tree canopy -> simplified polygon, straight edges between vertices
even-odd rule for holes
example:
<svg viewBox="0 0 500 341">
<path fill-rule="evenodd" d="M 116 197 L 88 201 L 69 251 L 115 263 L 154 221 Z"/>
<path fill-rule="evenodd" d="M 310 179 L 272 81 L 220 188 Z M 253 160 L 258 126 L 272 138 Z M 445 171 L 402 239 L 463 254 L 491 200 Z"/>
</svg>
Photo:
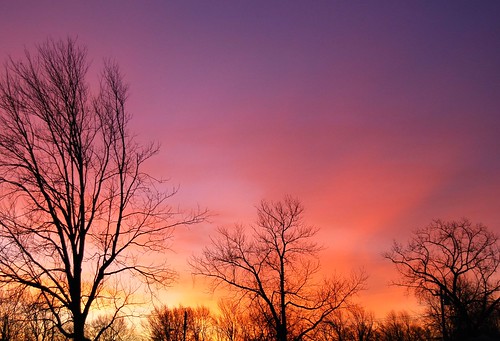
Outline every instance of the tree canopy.
<svg viewBox="0 0 500 341">
<path fill-rule="evenodd" d="M 445 222 L 437 219 L 426 227 L 417 229 L 406 244 L 394 243 L 391 251 L 384 256 L 395 264 L 401 276 L 401 280 L 395 283 L 412 289 L 418 297 L 428 304 L 430 314 L 434 317 L 435 322 L 441 329 L 444 340 L 463 340 L 483 334 L 498 333 L 498 322 L 500 306 L 500 279 L 498 273 L 500 262 L 500 250 L 497 236 L 481 224 L 474 224 L 467 220 Z"/>
</svg>

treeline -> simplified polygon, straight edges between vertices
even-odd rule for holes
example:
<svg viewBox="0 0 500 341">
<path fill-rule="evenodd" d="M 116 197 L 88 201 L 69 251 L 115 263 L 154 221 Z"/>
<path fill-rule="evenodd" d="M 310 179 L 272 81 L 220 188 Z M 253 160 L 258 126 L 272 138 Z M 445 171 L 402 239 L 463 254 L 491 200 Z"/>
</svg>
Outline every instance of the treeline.
<svg viewBox="0 0 500 341">
<path fill-rule="evenodd" d="M 268 325 L 256 309 L 243 309 L 236 303 L 219 303 L 219 313 L 211 314 L 209 309 L 204 307 L 192 308 L 179 307 L 175 308 L 164 307 L 155 311 L 149 318 L 146 329 L 147 339 L 153 341 L 171 340 L 176 341 L 275 341 L 276 337 L 272 326 Z M 328 318 L 318 325 L 314 332 L 303 338 L 304 340 L 331 341 L 363 341 L 377 340 L 382 341 L 429 340 L 440 334 L 428 326 L 423 319 L 416 319 L 405 312 L 397 313 L 392 312 L 384 320 L 376 320 L 373 314 L 358 306 L 353 306 L 335 312 Z M 296 340 L 292 326 L 289 340 Z"/>
<path fill-rule="evenodd" d="M 151 311 L 148 317 L 138 318 L 108 315 L 102 315 L 90 320 L 87 329 L 89 338 L 93 340 L 110 341 L 130 341 L 134 340 L 169 341 L 271 341 L 276 340 L 272 326 L 267 323 L 256 308 L 244 307 L 239 303 L 226 300 L 220 302 L 216 312 L 204 306 L 192 307 L 172 307 L 162 306 Z M 338 310 L 323 321 L 305 340 L 330 341 L 409 341 L 439 339 L 440 331 L 431 320 L 424 316 L 418 317 L 412 316 L 406 312 L 392 312 L 382 319 L 375 319 L 374 314 L 357 305 Z M 1 318 L 0 341 L 32 341 L 67 340 L 56 327 L 48 310 L 32 296 L 24 294 L 16 297 L 2 297 L 0 305 Z M 295 340 L 291 334 L 289 340 Z"/>
<path fill-rule="evenodd" d="M 257 305 L 245 305 L 239 300 L 224 299 L 219 301 L 218 308 L 214 310 L 202 305 L 195 307 L 177 307 L 161 306 L 140 317 L 114 314 L 100 315 L 90 320 L 86 329 L 88 339 L 104 341 L 131 341 L 135 340 L 150 341 L 276 341 L 274 326 L 267 321 Z M 444 339 L 440 317 L 430 314 L 416 316 L 404 311 L 396 312 L 392 311 L 382 318 L 376 318 L 374 314 L 356 303 L 336 310 L 326 318 L 310 333 L 301 339 L 295 337 L 301 329 L 300 321 L 295 321 L 290 327 L 289 340 L 344 341 L 415 341 L 438 340 L 476 340 L 480 341 L 497 340 L 500 335 L 500 321 L 498 312 L 485 323 L 481 333 L 472 338 L 462 338 L 457 335 Z M 39 299 L 25 292 L 19 293 L 14 291 L 0 297 L 0 341 L 59 341 L 68 340 L 59 331 L 47 306 Z"/>
</svg>

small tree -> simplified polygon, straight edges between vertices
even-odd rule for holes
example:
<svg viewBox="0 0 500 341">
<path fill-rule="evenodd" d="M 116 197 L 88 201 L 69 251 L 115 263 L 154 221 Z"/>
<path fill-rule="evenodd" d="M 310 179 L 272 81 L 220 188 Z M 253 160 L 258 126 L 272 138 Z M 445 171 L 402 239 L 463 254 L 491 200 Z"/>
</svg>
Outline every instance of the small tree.
<svg viewBox="0 0 500 341">
<path fill-rule="evenodd" d="M 259 309 L 261 315 L 275 339 L 280 341 L 300 340 L 313 331 L 325 318 L 342 305 L 360 289 L 364 280 L 364 276 L 356 276 L 349 280 L 337 279 L 318 281 L 316 276 L 319 269 L 318 253 L 321 248 L 313 241 L 318 229 L 304 224 L 302 220 L 303 208 L 298 200 L 287 197 L 283 201 L 272 203 L 263 200 L 258 208 L 257 224 L 251 228 L 252 234 L 248 236 L 243 227 L 237 226 L 233 229 L 219 228 L 217 236 L 212 239 L 212 244 L 204 249 L 202 255 L 194 257 L 191 261 L 194 274 L 211 278 L 215 288 L 220 285 L 225 285 L 240 292 L 242 300 Z"/>
<path fill-rule="evenodd" d="M 4 341 L 13 340 L 36 341 L 56 341 L 65 339 L 54 325 L 48 308 L 43 300 L 27 291 L 20 290 L 15 287 L 0 293 L 0 340 Z"/>
<path fill-rule="evenodd" d="M 395 242 L 391 251 L 384 256 L 395 264 L 401 276 L 401 280 L 395 283 L 413 290 L 418 297 L 428 304 L 429 309 L 445 340 L 464 340 L 485 333 L 492 333 L 498 335 L 498 313 L 500 306 L 500 283 L 498 272 L 500 257 L 498 237 L 481 224 L 474 225 L 467 220 L 446 222 L 438 220 L 424 228 L 416 230 L 406 245 Z M 493 325 L 494 330 L 490 330 Z"/>
<path fill-rule="evenodd" d="M 268 323 L 257 307 L 241 305 L 241 300 L 234 298 L 226 298 L 218 302 L 218 314 L 215 319 L 214 323 L 216 338 L 219 341 L 261 341 L 272 340 L 273 333 L 268 327 Z"/>
<path fill-rule="evenodd" d="M 116 296 L 103 295 L 110 277 L 125 279 L 137 275 L 147 283 L 166 283 L 172 279 L 172 275 L 163 262 L 156 262 L 151 253 L 166 251 L 174 225 L 199 222 L 200 214 L 184 219 L 166 205 L 166 200 L 174 193 L 157 190 L 159 183 L 142 170 L 145 162 L 158 151 L 155 145 L 140 146 L 128 129 L 130 116 L 126 111 L 127 88 L 116 64 L 109 62 L 105 64 L 99 84 L 91 88 L 87 82 L 87 71 L 89 66 L 85 49 L 78 47 L 73 39 L 65 41 L 50 41 L 38 47 L 36 55 L 26 52 L 24 60 L 8 60 L 0 85 L 0 282 L 7 285 L 17 284 L 38 292 L 52 313 L 55 323 L 64 336 L 79 341 L 85 339 L 85 323 L 91 309 L 104 303 L 120 309 L 125 303 L 122 290 L 115 290 Z M 98 90 L 93 96 L 91 90 Z"/>
<path fill-rule="evenodd" d="M 180 307 L 170 308 L 165 306 L 160 308 L 156 308 L 149 317 L 146 328 L 148 332 L 150 340 L 155 341 L 204 341 L 211 340 L 215 322 L 210 311 L 207 307 L 201 306 L 195 308 L 178 306 Z"/>
<path fill-rule="evenodd" d="M 378 340 L 383 341 L 426 341 L 435 339 L 429 329 L 423 326 L 421 320 L 413 318 L 405 311 L 397 313 L 393 311 L 386 316 L 383 323 L 380 324 L 378 328 Z"/>
<path fill-rule="evenodd" d="M 226 341 L 241 341 L 242 339 L 245 322 L 242 309 L 236 301 L 228 299 L 224 299 L 218 301 L 218 314 L 215 318 L 215 325 L 217 340 Z"/>
<path fill-rule="evenodd" d="M 350 317 L 351 316 L 353 332 L 355 337 L 355 340 L 360 341 L 369 341 L 375 339 L 375 328 L 374 326 L 375 322 L 374 313 L 366 311 L 363 307 L 359 306 L 353 306 L 349 308 Z"/>
<path fill-rule="evenodd" d="M 345 309 L 336 311 L 323 322 L 313 340 L 360 341 L 371 341 L 376 340 L 375 323 L 373 313 L 367 311 L 363 308 L 357 305 L 351 305 Z"/>
<path fill-rule="evenodd" d="M 116 318 L 114 315 L 100 315 L 92 320 L 89 324 L 89 333 L 92 339 L 100 341 L 130 341 L 137 340 L 138 335 L 134 333 L 127 323 L 126 319 L 123 317 Z"/>
<path fill-rule="evenodd" d="M 320 333 L 314 338 L 320 340 L 331 340 L 342 341 L 355 340 L 350 319 L 347 311 L 341 310 L 337 310 L 332 314 L 324 321 L 319 329 Z"/>
</svg>

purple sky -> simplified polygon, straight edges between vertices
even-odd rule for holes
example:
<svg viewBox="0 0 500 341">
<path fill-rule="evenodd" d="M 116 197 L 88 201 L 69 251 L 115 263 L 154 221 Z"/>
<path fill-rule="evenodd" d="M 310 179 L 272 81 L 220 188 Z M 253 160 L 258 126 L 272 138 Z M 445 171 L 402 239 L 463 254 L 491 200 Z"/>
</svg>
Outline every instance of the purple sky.
<svg viewBox="0 0 500 341">
<path fill-rule="evenodd" d="M 172 201 L 188 208 L 200 204 L 214 212 L 213 223 L 177 232 L 171 263 L 181 272 L 180 284 L 170 290 L 165 299 L 173 304 L 211 300 L 200 283 L 193 284 L 185 262 L 189 255 L 200 250 L 217 224 L 249 223 L 255 218 L 255 206 L 262 198 L 277 200 L 288 194 L 299 197 L 306 207 L 307 221 L 321 229 L 320 237 L 327 249 L 323 254 L 325 273 L 364 266 L 369 272 L 368 290 L 361 295 L 362 303 L 379 313 L 406 308 L 413 300 L 386 286 L 396 273 L 381 256 L 395 238 L 405 240 L 413 228 L 428 224 L 433 218 L 456 219 L 467 217 L 500 232 L 500 3 L 496 1 L 57 1 L 14 1 L 3 4 L 0 16 L 0 55 L 4 61 L 9 54 L 15 57 L 49 37 L 57 39 L 77 36 L 80 43 L 87 46 L 96 72 L 103 58 L 112 57 L 119 63 L 130 86 L 129 111 L 134 115 L 133 128 L 141 140 L 161 141 L 162 151 L 150 166 L 154 176 L 170 178 L 173 185 L 180 184 L 180 192 Z"/>
</svg>

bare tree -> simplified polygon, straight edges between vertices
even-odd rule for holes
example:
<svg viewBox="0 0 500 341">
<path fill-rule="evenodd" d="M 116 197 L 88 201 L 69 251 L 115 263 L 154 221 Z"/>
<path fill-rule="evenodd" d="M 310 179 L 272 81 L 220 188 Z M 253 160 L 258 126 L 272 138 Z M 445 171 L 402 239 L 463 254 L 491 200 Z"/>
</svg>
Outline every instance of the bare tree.
<svg viewBox="0 0 500 341">
<path fill-rule="evenodd" d="M 87 82 L 88 63 L 86 50 L 77 46 L 75 40 L 49 41 L 39 46 L 34 56 L 26 51 L 24 59 L 17 61 L 11 59 L 6 63 L 0 86 L 0 282 L 9 285 L 15 283 L 38 291 L 50 310 L 60 331 L 68 339 L 85 340 L 85 323 L 91 309 L 106 303 L 119 309 L 126 303 L 118 289 L 113 297 L 104 294 L 109 277 L 119 278 L 124 282 L 137 275 L 146 283 L 166 283 L 172 279 L 173 273 L 150 254 L 165 251 L 174 227 L 179 224 L 195 223 L 201 219 L 200 215 L 182 218 L 168 206 L 166 200 L 174 193 L 160 189 L 161 183 L 142 171 L 144 163 L 158 151 L 155 145 L 140 146 L 128 129 L 130 116 L 126 111 L 127 88 L 115 63 L 106 62 L 99 83 L 91 88 Z M 91 90 L 98 90 L 97 95 L 93 95 Z"/>
<path fill-rule="evenodd" d="M 179 306 L 180 307 L 170 308 L 166 306 L 160 308 L 156 308 L 149 317 L 146 328 L 148 332 L 150 340 L 155 341 L 204 341 L 211 340 L 214 332 L 214 325 L 215 321 L 212 316 L 211 312 L 207 307 L 201 306 L 195 308 Z"/>
<path fill-rule="evenodd" d="M 366 311 L 363 307 L 356 305 L 349 308 L 349 312 L 351 317 L 354 336 L 356 341 L 367 341 L 374 340 L 375 334 L 374 326 L 375 320 L 373 312 Z"/>
<path fill-rule="evenodd" d="M 319 334 L 315 338 L 319 340 L 352 341 L 350 340 L 355 340 L 351 321 L 347 311 L 345 310 L 337 310 L 332 314 L 322 323 L 321 328 L 318 328 Z"/>
<path fill-rule="evenodd" d="M 395 264 L 401 276 L 401 280 L 397 284 L 413 290 L 417 296 L 427 303 L 441 331 L 444 340 L 464 340 L 485 333 L 493 333 L 498 335 L 498 313 L 500 306 L 500 283 L 498 272 L 500 257 L 498 237 L 481 224 L 474 225 L 467 220 L 446 222 L 438 220 L 416 231 L 405 246 L 395 242 L 391 251 L 384 255 Z M 495 330 L 488 330 L 492 326 L 496 326 Z"/>
<path fill-rule="evenodd" d="M 116 318 L 114 315 L 100 315 L 95 318 L 89 323 L 90 328 L 89 333 L 93 339 L 100 341 L 130 341 L 137 340 L 138 336 L 132 330 L 129 326 L 125 318 L 123 317 Z"/>
<path fill-rule="evenodd" d="M 435 338 L 429 329 L 422 325 L 422 320 L 413 318 L 405 311 L 397 313 L 392 310 L 386 317 L 383 323 L 380 324 L 378 328 L 378 340 L 383 341 L 427 341 Z"/>
<path fill-rule="evenodd" d="M 147 327 L 149 334 L 150 340 L 155 341 L 182 341 L 183 339 L 184 331 L 187 330 L 187 311 L 184 307 L 172 308 L 172 309 L 165 306 L 160 308 L 156 308 L 151 314 L 148 319 L 148 323 Z"/>
<path fill-rule="evenodd" d="M 314 340 L 357 341 L 369 341 L 376 340 L 375 329 L 375 322 L 373 313 L 367 311 L 359 305 L 351 305 L 345 309 L 340 309 L 336 311 L 327 318 L 318 329 L 318 332 L 315 336 Z"/>
<path fill-rule="evenodd" d="M 243 314 L 239 308 L 239 304 L 233 300 L 225 299 L 218 301 L 218 314 L 215 319 L 215 324 L 217 339 L 223 341 L 237 341 L 241 340 L 243 322 L 241 318 Z"/>
<path fill-rule="evenodd" d="M 241 299 L 258 308 L 265 321 L 276 339 L 280 341 L 304 339 L 310 333 L 328 316 L 343 304 L 360 289 L 365 277 L 360 275 L 347 280 L 337 278 L 328 280 L 318 281 L 317 277 L 319 268 L 318 252 L 321 248 L 313 241 L 317 229 L 304 224 L 302 220 L 303 208 L 298 200 L 287 197 L 282 202 L 272 202 L 262 201 L 258 209 L 257 224 L 251 228 L 252 234 L 247 236 L 243 227 L 237 226 L 233 229 L 219 228 L 217 236 L 212 239 L 212 244 L 204 249 L 201 256 L 196 256 L 191 259 L 194 274 L 205 276 L 213 280 L 214 289 L 220 285 L 226 285 L 241 293 Z"/>
<path fill-rule="evenodd" d="M 20 339 L 23 337 L 24 319 L 23 309 L 22 306 L 24 302 L 22 298 L 22 292 L 12 290 L 0 292 L 0 340 L 5 341 Z"/>
<path fill-rule="evenodd" d="M 65 339 L 55 326 L 45 303 L 39 297 L 32 295 L 29 291 L 21 290 L 17 287 L 6 289 L 0 293 L 0 340 L 4 341 L 13 340 L 36 341 L 55 341 Z"/>
<path fill-rule="evenodd" d="M 216 339 L 220 341 L 264 341 L 271 340 L 274 333 L 269 330 L 267 322 L 257 307 L 241 305 L 241 299 L 233 298 L 226 298 L 218 302 L 218 314 L 215 319 L 214 325 L 215 329 Z"/>
</svg>

